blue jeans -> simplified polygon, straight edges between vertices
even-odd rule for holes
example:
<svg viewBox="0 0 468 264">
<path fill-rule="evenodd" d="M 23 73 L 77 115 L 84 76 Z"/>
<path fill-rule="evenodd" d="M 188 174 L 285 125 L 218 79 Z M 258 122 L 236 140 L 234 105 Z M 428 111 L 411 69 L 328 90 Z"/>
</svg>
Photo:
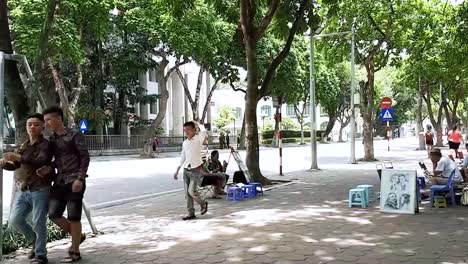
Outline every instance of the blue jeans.
<svg viewBox="0 0 468 264">
<path fill-rule="evenodd" d="M 47 218 L 49 199 L 49 191 L 17 191 L 16 193 L 15 202 L 11 213 L 10 222 L 11 226 L 23 234 L 27 240 L 33 243 L 33 247 L 35 251 L 35 256 L 46 256 L 47 254 L 46 246 L 47 242 Z M 32 225 L 26 222 L 27 216 L 32 212 Z"/>
</svg>

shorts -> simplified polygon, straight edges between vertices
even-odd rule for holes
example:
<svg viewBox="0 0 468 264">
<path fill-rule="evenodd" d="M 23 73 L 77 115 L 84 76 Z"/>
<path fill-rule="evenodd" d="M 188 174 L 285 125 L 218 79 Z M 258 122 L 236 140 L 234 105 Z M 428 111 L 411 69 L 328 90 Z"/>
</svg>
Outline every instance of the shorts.
<svg viewBox="0 0 468 264">
<path fill-rule="evenodd" d="M 460 143 L 456 143 L 452 141 L 447 142 L 449 143 L 449 149 L 451 149 L 458 150 L 460 145 Z"/>
<path fill-rule="evenodd" d="M 81 220 L 82 212 L 83 198 L 86 187 L 86 183 L 83 183 L 83 187 L 81 191 L 77 192 L 72 191 L 72 182 L 67 184 L 54 184 L 51 189 L 50 193 L 49 210 L 49 219 L 62 218 L 66 207 L 67 209 L 67 219 L 70 221 L 75 221 L 79 222 Z"/>
</svg>

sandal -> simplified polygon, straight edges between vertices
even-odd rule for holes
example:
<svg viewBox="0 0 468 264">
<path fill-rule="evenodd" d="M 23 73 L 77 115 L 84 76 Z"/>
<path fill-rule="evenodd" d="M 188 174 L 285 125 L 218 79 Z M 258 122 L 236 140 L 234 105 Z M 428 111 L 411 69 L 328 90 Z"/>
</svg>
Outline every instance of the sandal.
<svg viewBox="0 0 468 264">
<path fill-rule="evenodd" d="M 69 256 L 62 259 L 60 263 L 71 263 L 76 262 L 82 259 L 79 252 L 74 252 L 70 251 L 68 252 Z"/>
<path fill-rule="evenodd" d="M 204 208 L 203 206 L 201 209 L 201 215 L 203 215 L 207 213 L 208 209 L 208 202 L 205 202 Z"/>
</svg>

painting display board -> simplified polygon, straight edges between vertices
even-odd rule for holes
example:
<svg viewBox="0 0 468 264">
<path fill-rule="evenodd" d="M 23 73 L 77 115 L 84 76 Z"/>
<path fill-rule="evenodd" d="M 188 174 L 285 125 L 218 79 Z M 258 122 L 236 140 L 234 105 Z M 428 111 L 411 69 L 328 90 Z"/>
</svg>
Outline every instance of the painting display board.
<svg viewBox="0 0 468 264">
<path fill-rule="evenodd" d="M 418 211 L 417 192 L 417 175 L 415 170 L 400 170 L 390 169 L 382 171 L 381 186 L 380 210 L 383 212 L 405 214 L 413 214 Z"/>
<path fill-rule="evenodd" d="M 248 169 L 242 160 L 242 159 L 239 153 L 233 149 L 231 149 L 231 153 L 233 156 L 235 160 L 238 165 L 239 169 L 243 171 L 247 181 L 250 182 L 251 182 L 251 177 L 250 173 Z"/>
</svg>

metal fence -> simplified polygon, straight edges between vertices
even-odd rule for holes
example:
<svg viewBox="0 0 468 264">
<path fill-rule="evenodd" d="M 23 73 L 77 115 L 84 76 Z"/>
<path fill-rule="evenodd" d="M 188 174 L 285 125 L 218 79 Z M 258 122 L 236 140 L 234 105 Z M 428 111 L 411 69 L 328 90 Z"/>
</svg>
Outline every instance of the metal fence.
<svg viewBox="0 0 468 264">
<path fill-rule="evenodd" d="M 115 150 L 134 149 L 138 149 L 143 148 L 145 142 L 149 142 L 147 138 L 143 136 L 136 136 L 114 135 L 86 135 L 85 138 L 87 144 L 88 150 Z M 181 146 L 181 145 L 185 137 L 166 137 L 162 136 L 158 138 L 159 142 L 158 147 L 170 147 Z"/>
<path fill-rule="evenodd" d="M 87 144 L 88 150 L 120 150 L 137 149 L 141 149 L 148 140 L 146 137 L 142 136 L 135 135 L 131 136 L 119 135 L 86 135 L 85 138 Z M 185 139 L 185 137 L 181 136 L 158 136 L 158 142 L 159 140 L 158 148 L 165 148 L 180 147 Z M 208 141 L 210 145 L 219 145 L 219 136 L 211 136 Z M 237 136 L 230 136 L 230 145 L 234 147 L 237 143 Z"/>
<path fill-rule="evenodd" d="M 85 139 L 87 144 L 88 150 L 93 151 L 119 150 L 142 149 L 145 143 L 148 139 L 146 137 L 137 135 L 130 136 L 120 135 L 85 135 Z M 159 140 L 158 148 L 167 148 L 180 147 L 185 139 L 183 136 L 158 136 L 158 142 Z M 14 138 L 4 138 L 4 144 L 5 152 L 13 151 L 16 147 Z M 210 136 L 208 141 L 210 145 L 216 148 L 219 146 L 219 136 Z M 230 136 L 230 145 L 234 147 L 237 143 L 237 136 Z"/>
</svg>

